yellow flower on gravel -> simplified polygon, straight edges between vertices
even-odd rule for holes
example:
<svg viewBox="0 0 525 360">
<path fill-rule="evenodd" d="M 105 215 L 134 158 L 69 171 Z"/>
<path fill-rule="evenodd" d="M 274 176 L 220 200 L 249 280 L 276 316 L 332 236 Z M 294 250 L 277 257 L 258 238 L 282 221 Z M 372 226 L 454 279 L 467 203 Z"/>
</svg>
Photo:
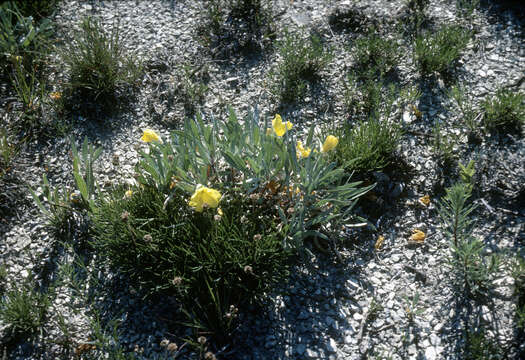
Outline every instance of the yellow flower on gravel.
<svg viewBox="0 0 525 360">
<path fill-rule="evenodd" d="M 322 152 L 327 152 L 333 150 L 338 144 L 338 138 L 332 135 L 328 135 L 323 145 L 322 146 Z"/>
<path fill-rule="evenodd" d="M 425 196 L 419 198 L 419 202 L 425 206 L 427 206 L 428 207 L 430 203 L 430 197 L 429 195 L 425 195 Z"/>
<path fill-rule="evenodd" d="M 311 147 L 310 149 L 309 147 L 305 149 L 301 141 L 297 141 L 296 151 L 297 153 L 297 157 L 300 158 L 306 158 L 310 155 L 311 151 Z"/>
<path fill-rule="evenodd" d="M 413 233 L 410 238 L 411 241 L 419 243 L 423 243 L 426 237 L 426 235 L 423 231 L 416 229 L 415 229 L 412 231 Z"/>
<path fill-rule="evenodd" d="M 214 189 L 208 188 L 201 185 L 198 185 L 196 190 L 191 197 L 189 202 L 189 206 L 194 207 L 196 212 L 202 212 L 205 206 L 213 208 L 217 208 L 222 195 L 220 192 Z"/>
<path fill-rule="evenodd" d="M 54 92 L 50 93 L 50 99 L 57 101 L 55 100 L 59 100 L 62 96 L 61 92 Z"/>
<path fill-rule="evenodd" d="M 385 239 L 384 240 L 384 236 L 380 235 L 377 239 L 374 247 L 375 247 L 376 250 L 380 250 L 382 247 L 383 243 Z"/>
<path fill-rule="evenodd" d="M 272 126 L 273 130 L 277 136 L 282 137 L 287 132 L 285 131 L 291 130 L 293 126 L 291 122 L 287 121 L 286 123 L 283 123 L 281 116 L 277 113 L 272 121 Z"/>
<path fill-rule="evenodd" d="M 141 138 L 141 140 L 148 143 L 153 141 L 162 142 L 160 138 L 157 133 L 153 130 L 149 129 L 144 129 L 143 131 L 143 135 Z"/>
</svg>

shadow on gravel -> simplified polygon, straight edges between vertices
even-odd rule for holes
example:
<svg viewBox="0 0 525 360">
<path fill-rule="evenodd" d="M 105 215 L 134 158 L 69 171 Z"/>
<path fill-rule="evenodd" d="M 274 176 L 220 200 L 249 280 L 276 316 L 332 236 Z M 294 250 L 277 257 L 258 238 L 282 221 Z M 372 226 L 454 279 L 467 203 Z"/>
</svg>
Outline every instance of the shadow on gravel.
<svg viewBox="0 0 525 360">
<path fill-rule="evenodd" d="M 361 329 L 353 327 L 349 320 L 354 314 L 345 309 L 350 309 L 355 313 L 364 313 L 365 308 L 354 298 L 360 287 L 373 293 L 373 286 L 360 275 L 361 267 L 369 261 L 370 252 L 361 251 L 354 246 L 353 256 L 346 258 L 344 263 L 339 263 L 332 257 L 321 255 L 304 263 L 308 265 L 296 265 L 291 270 L 291 275 L 287 283 L 278 286 L 265 312 L 250 314 L 245 317 L 239 334 L 251 333 L 251 338 L 241 337 L 236 340 L 234 346 L 237 350 L 231 359 L 266 359 L 271 352 L 271 359 L 302 359 L 306 358 L 325 359 L 335 355 L 345 345 L 339 340 L 358 337 Z M 367 332 L 365 321 L 360 336 Z M 311 334 L 323 334 L 322 338 Z"/>
<path fill-rule="evenodd" d="M 519 27 L 523 30 L 525 30 L 525 14 L 523 0 L 480 0 L 480 8 L 485 11 L 489 17 L 494 23 L 507 24 L 511 23 Z"/>
</svg>

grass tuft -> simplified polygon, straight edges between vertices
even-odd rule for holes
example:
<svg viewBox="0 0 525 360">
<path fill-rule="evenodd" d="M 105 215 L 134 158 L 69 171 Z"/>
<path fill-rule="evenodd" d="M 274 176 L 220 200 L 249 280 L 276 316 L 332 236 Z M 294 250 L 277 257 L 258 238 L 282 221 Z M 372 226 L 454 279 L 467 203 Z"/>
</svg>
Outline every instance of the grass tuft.
<svg viewBox="0 0 525 360">
<path fill-rule="evenodd" d="M 114 108 L 115 101 L 119 99 L 119 92 L 129 88 L 136 84 L 142 73 L 142 66 L 135 58 L 126 53 L 120 42 L 118 25 L 115 25 L 111 33 L 107 32 L 99 21 L 87 17 L 81 24 L 80 28 L 71 44 L 65 48 L 62 57 L 70 70 L 70 79 L 69 90 L 73 97 L 72 104 L 80 99 L 101 104 L 104 109 Z"/>
<path fill-rule="evenodd" d="M 484 112 L 483 124 L 488 131 L 493 132 L 517 132 L 519 133 L 525 123 L 525 94 L 515 92 L 505 89 L 499 89 L 493 97 L 484 99 L 481 106 Z"/>
<path fill-rule="evenodd" d="M 325 48 L 320 37 L 314 34 L 305 38 L 300 34 L 296 34 L 286 30 L 283 37 L 278 44 L 278 50 L 281 60 L 272 76 L 272 92 L 279 98 L 282 103 L 291 103 L 296 101 L 306 94 L 309 83 L 313 82 L 319 77 L 321 72 L 325 69 L 332 58 L 331 51 Z"/>
<path fill-rule="evenodd" d="M 436 72 L 444 76 L 449 75 L 469 41 L 471 36 L 470 32 L 460 26 L 452 25 L 443 26 L 443 27 L 434 33 L 425 33 L 416 37 L 414 44 L 414 55 L 420 71 L 423 76 L 428 76 Z"/>
</svg>

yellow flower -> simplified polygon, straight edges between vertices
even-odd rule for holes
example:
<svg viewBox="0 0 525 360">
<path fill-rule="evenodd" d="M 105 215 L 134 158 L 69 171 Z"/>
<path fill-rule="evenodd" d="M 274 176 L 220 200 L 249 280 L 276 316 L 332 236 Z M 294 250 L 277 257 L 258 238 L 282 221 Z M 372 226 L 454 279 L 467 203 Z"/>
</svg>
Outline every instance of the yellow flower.
<svg viewBox="0 0 525 360">
<path fill-rule="evenodd" d="M 141 138 L 141 140 L 148 143 L 153 141 L 162 142 L 160 138 L 156 132 L 150 129 L 144 129 L 143 131 L 143 135 Z"/>
<path fill-rule="evenodd" d="M 419 198 L 419 202 L 425 206 L 427 206 L 428 207 L 430 203 L 430 199 L 429 195 L 425 195 L 425 196 Z"/>
<path fill-rule="evenodd" d="M 223 212 L 221 208 L 219 207 L 217 210 L 218 215 L 223 216 Z"/>
<path fill-rule="evenodd" d="M 384 236 L 379 236 L 377 240 L 376 239 L 375 248 L 376 250 L 380 250 L 382 247 L 384 240 Z"/>
<path fill-rule="evenodd" d="M 219 202 L 221 198 L 221 195 L 219 191 L 205 187 L 201 185 L 198 185 L 196 190 L 191 197 L 189 202 L 189 206 L 194 207 L 196 212 L 202 212 L 204 207 L 204 206 L 214 208 L 218 207 Z"/>
<path fill-rule="evenodd" d="M 50 98 L 53 100 L 59 100 L 62 96 L 61 92 L 53 92 L 51 93 L 50 94 Z"/>
<path fill-rule="evenodd" d="M 426 235 L 423 231 L 416 229 L 415 229 L 412 231 L 413 233 L 410 238 L 411 241 L 419 243 L 423 243 L 426 237 Z"/>
<path fill-rule="evenodd" d="M 125 192 L 125 197 L 127 198 L 131 198 L 133 193 L 134 192 L 130 189 Z"/>
<path fill-rule="evenodd" d="M 291 122 L 287 121 L 288 122 L 284 123 L 283 124 L 281 116 L 278 114 L 276 114 L 274 119 L 272 121 L 272 126 L 273 130 L 277 136 L 281 137 L 285 134 L 287 130 L 291 130 L 293 126 Z"/>
<path fill-rule="evenodd" d="M 272 128 L 267 128 L 266 131 L 266 135 L 268 136 L 272 134 L 273 132 Z"/>
<path fill-rule="evenodd" d="M 301 141 L 297 141 L 296 151 L 297 153 L 297 157 L 300 158 L 306 158 L 310 155 L 311 151 L 311 147 L 310 149 L 309 147 L 305 149 Z"/>
<path fill-rule="evenodd" d="M 328 135 L 323 145 L 322 146 L 322 152 L 327 152 L 334 149 L 338 144 L 338 138 L 332 135 Z"/>
</svg>

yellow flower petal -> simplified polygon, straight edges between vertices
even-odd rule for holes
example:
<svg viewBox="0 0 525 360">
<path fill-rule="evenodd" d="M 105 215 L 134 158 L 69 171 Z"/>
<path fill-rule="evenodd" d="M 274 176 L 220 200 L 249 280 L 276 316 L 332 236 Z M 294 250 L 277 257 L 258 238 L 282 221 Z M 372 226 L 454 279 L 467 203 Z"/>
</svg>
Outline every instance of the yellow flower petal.
<svg viewBox="0 0 525 360">
<path fill-rule="evenodd" d="M 338 144 L 338 138 L 332 135 L 328 135 L 323 145 L 322 146 L 322 152 L 327 152 L 334 149 Z"/>
<path fill-rule="evenodd" d="M 213 208 L 217 208 L 222 195 L 221 195 L 219 191 L 202 186 L 197 188 L 193 195 L 191 197 L 189 202 L 189 206 L 194 207 L 196 212 L 202 212 L 205 206 Z"/>
<path fill-rule="evenodd" d="M 375 248 L 376 250 L 380 250 L 382 246 L 384 241 L 384 237 L 383 236 L 379 236 L 377 240 L 376 239 Z"/>
<path fill-rule="evenodd" d="M 217 210 L 218 215 L 223 216 L 223 212 L 221 208 L 219 207 Z"/>
<path fill-rule="evenodd" d="M 148 143 L 154 141 L 161 142 L 161 140 L 157 133 L 154 131 L 150 129 L 144 129 L 143 131 L 143 135 L 141 138 L 141 140 Z"/>
<path fill-rule="evenodd" d="M 50 98 L 54 100 L 58 100 L 60 99 L 62 95 L 61 92 L 54 92 L 50 93 Z"/>
<path fill-rule="evenodd" d="M 292 129 L 293 126 L 291 122 L 287 121 L 286 123 L 283 123 L 281 116 L 277 113 L 272 121 L 272 126 L 273 130 L 277 136 L 282 137 L 286 132 L 288 130 Z"/>
<path fill-rule="evenodd" d="M 133 193 L 134 192 L 130 189 L 125 192 L 125 197 L 127 198 L 131 198 Z"/>
<path fill-rule="evenodd" d="M 423 243 L 426 237 L 426 235 L 423 231 L 416 229 L 415 229 L 412 231 L 413 233 L 410 238 L 413 242 Z"/>
<path fill-rule="evenodd" d="M 419 202 L 425 206 L 429 206 L 430 202 L 430 198 L 429 195 L 425 195 L 425 196 L 419 198 Z"/>
<path fill-rule="evenodd" d="M 297 141 L 296 151 L 297 153 L 297 157 L 300 158 L 305 158 L 309 156 L 311 152 L 311 148 L 304 148 L 302 143 L 301 141 Z"/>
</svg>

